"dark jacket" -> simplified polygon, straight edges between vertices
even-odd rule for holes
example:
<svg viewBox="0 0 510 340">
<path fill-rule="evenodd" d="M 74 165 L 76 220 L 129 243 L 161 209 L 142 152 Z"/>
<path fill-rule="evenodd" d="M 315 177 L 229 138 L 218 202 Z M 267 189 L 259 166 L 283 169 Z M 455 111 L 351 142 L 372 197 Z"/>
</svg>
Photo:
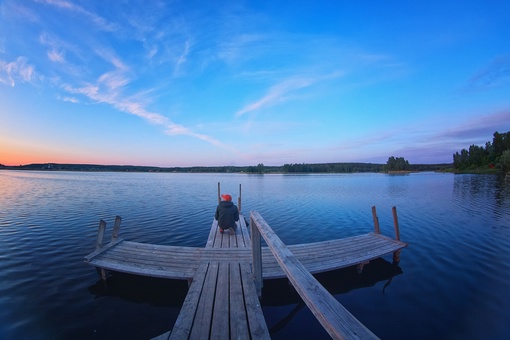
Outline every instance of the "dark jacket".
<svg viewBox="0 0 510 340">
<path fill-rule="evenodd" d="M 228 201 L 221 201 L 218 205 L 215 214 L 215 218 L 218 222 L 218 226 L 223 229 L 233 228 L 236 229 L 237 227 L 235 222 L 239 220 L 239 212 L 237 207 L 232 202 Z"/>
</svg>

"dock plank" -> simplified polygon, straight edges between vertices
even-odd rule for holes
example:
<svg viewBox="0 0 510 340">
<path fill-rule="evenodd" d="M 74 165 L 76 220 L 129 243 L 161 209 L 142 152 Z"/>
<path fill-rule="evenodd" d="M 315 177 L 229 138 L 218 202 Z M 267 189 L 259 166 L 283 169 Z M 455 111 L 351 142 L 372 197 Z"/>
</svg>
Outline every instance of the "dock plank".
<svg viewBox="0 0 510 340">
<path fill-rule="evenodd" d="M 229 335 L 229 316 L 230 312 L 229 299 L 229 286 L 230 264 L 220 262 L 219 265 L 218 275 L 216 285 L 216 293 L 214 297 L 214 306 L 212 318 L 211 334 L 213 339 L 226 339 Z"/>
<path fill-rule="evenodd" d="M 244 306 L 244 292 L 242 284 L 240 269 L 240 263 L 236 263 L 230 265 L 229 283 L 230 287 L 235 287 L 240 289 L 230 289 L 230 331 L 232 339 L 249 339 L 249 330 L 247 316 Z"/>
<path fill-rule="evenodd" d="M 177 319 L 170 334 L 169 339 L 188 339 L 190 335 L 194 318 L 199 307 L 198 302 L 202 293 L 205 282 L 205 278 L 209 270 L 209 263 L 202 263 L 198 268 L 191 284 Z"/>
<path fill-rule="evenodd" d="M 106 251 L 94 252 L 86 257 L 85 261 L 91 265 L 109 270 L 156 277 L 187 280 L 191 279 L 201 260 L 208 261 L 231 261 L 251 262 L 251 253 L 248 247 L 249 236 L 242 235 L 247 232 L 245 225 L 236 236 L 238 248 L 214 248 L 214 242 L 207 243 L 211 245 L 207 248 L 154 245 L 126 241 L 121 241 L 108 247 Z M 343 239 L 287 246 L 302 264 L 312 273 L 319 273 L 344 268 L 387 255 L 406 247 L 406 243 L 394 240 L 379 234 L 370 233 Z M 286 277 L 284 273 L 267 247 L 262 247 L 263 279 L 273 279 Z M 217 238 L 218 234 L 214 225 L 211 229 L 213 238 Z M 238 242 L 241 237 L 243 242 Z M 230 235 L 225 235 L 230 239 Z"/>
</svg>

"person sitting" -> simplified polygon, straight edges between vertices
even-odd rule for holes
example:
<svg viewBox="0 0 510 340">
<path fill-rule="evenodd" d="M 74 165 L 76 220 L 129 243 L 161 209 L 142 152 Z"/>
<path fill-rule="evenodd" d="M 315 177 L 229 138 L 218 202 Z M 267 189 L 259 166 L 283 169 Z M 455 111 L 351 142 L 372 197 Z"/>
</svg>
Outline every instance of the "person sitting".
<svg viewBox="0 0 510 340">
<path fill-rule="evenodd" d="M 237 227 L 236 223 L 239 219 L 239 212 L 237 206 L 232 203 L 232 199 L 231 195 L 227 194 L 221 194 L 222 201 L 218 205 L 216 209 L 215 216 L 215 220 L 217 220 L 220 231 L 222 234 L 226 229 L 230 229 L 230 234 L 235 234 Z"/>
</svg>

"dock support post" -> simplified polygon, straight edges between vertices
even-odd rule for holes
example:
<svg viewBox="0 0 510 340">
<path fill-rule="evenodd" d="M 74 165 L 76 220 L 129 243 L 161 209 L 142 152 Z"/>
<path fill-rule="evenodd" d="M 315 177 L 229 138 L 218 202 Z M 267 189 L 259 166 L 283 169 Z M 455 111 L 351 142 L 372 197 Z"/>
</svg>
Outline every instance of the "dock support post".
<svg viewBox="0 0 510 340">
<path fill-rule="evenodd" d="M 103 245 L 103 240 L 106 227 L 106 223 L 105 221 L 101 219 L 99 223 L 99 227 L 96 244 L 96 250 L 99 250 Z M 103 282 L 106 282 L 106 272 L 104 268 L 96 268 Z"/>
<path fill-rule="evenodd" d="M 103 243 L 103 239 L 106 227 L 106 223 L 104 220 L 100 220 L 99 224 L 99 228 L 97 237 L 96 246 L 96 250 L 102 248 Z"/>
<path fill-rule="evenodd" d="M 257 292 L 258 297 L 261 298 L 262 294 L 263 281 L 262 272 L 261 239 L 260 231 L 258 229 L 252 216 L 250 216 L 251 243 L 253 268 L 252 267 L 254 281 Z"/>
<path fill-rule="evenodd" d="M 112 233 L 112 237 L 111 242 L 113 242 L 117 241 L 118 236 L 122 218 L 121 217 L 117 215 L 115 219 L 114 225 Z"/>
<path fill-rule="evenodd" d="M 372 208 L 372 212 L 374 224 L 374 231 L 376 234 L 380 234 L 380 227 L 379 222 L 376 211 L 376 207 L 374 205 Z"/>
<path fill-rule="evenodd" d="M 241 184 L 239 184 L 239 190 L 238 205 L 238 209 L 240 213 L 241 211 L 241 205 L 242 199 L 241 199 L 242 197 Z"/>
<path fill-rule="evenodd" d="M 392 206 L 392 211 L 394 222 L 394 226 L 396 238 L 399 242 L 400 240 L 400 236 L 398 219 L 396 206 L 394 206 L 393 208 Z M 393 262 L 394 264 L 398 264 L 400 261 L 400 250 L 399 250 L 393 253 Z"/>
<path fill-rule="evenodd" d="M 221 201 L 221 197 L 220 188 L 220 182 L 218 182 L 217 189 L 218 205 Z"/>
</svg>

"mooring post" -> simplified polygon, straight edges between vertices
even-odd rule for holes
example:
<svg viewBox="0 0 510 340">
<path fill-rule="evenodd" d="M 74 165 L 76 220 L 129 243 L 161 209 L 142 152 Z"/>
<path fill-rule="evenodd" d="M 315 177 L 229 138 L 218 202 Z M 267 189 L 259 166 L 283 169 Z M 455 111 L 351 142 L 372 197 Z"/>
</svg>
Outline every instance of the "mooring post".
<svg viewBox="0 0 510 340">
<path fill-rule="evenodd" d="M 261 237 L 260 232 L 257 227 L 254 219 L 252 215 L 250 215 L 251 244 L 252 251 L 253 271 L 253 277 L 258 297 L 261 298 L 262 294 L 263 281 L 262 272 L 262 267 L 261 244 Z"/>
<path fill-rule="evenodd" d="M 112 237 L 111 242 L 113 242 L 117 241 L 122 218 L 121 217 L 117 215 L 115 219 L 114 225 L 112 233 Z"/>
<path fill-rule="evenodd" d="M 241 211 L 241 203 L 242 201 L 241 196 L 242 198 L 241 184 L 239 184 L 239 190 L 238 205 L 238 209 L 240 213 Z"/>
<path fill-rule="evenodd" d="M 380 227 L 379 222 L 376 211 L 376 207 L 374 205 L 372 208 L 372 212 L 374 224 L 374 231 L 376 234 L 380 234 Z"/>
<path fill-rule="evenodd" d="M 218 182 L 217 192 L 218 200 L 218 205 L 221 201 L 221 197 L 220 188 L 220 182 Z"/>
<path fill-rule="evenodd" d="M 394 206 L 393 208 L 392 206 L 392 211 L 394 222 L 394 226 L 396 238 L 399 242 L 400 240 L 400 236 L 398 219 L 396 206 Z M 394 264 L 398 264 L 400 261 L 400 250 L 399 250 L 393 253 L 393 262 Z"/>
<path fill-rule="evenodd" d="M 103 239 L 106 227 L 106 223 L 104 220 L 100 220 L 99 224 L 99 228 L 97 237 L 96 246 L 96 250 L 102 248 L 103 243 Z"/>
<path fill-rule="evenodd" d="M 395 205 L 394 207 L 392 207 L 393 218 L 394 220 L 394 225 L 396 238 L 399 242 L 400 240 L 399 223 L 398 224 L 397 209 Z"/>
<path fill-rule="evenodd" d="M 106 223 L 105 221 L 101 219 L 99 223 L 99 227 L 97 239 L 96 244 L 96 250 L 99 250 L 103 245 L 103 240 L 106 227 Z M 104 284 L 105 282 L 106 284 L 106 272 L 104 268 L 96 268 L 99 275 Z"/>
</svg>

